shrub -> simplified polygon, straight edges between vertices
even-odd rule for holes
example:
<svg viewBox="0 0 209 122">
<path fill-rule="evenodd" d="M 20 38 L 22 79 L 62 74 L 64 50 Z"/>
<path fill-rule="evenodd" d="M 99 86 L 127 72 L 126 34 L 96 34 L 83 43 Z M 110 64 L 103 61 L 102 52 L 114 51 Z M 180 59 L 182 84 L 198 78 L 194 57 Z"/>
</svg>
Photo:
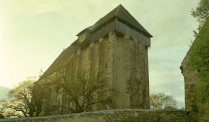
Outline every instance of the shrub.
<svg viewBox="0 0 209 122">
<path fill-rule="evenodd" d="M 1 113 L 0 115 L 0 119 L 4 119 L 5 118 Z"/>
</svg>

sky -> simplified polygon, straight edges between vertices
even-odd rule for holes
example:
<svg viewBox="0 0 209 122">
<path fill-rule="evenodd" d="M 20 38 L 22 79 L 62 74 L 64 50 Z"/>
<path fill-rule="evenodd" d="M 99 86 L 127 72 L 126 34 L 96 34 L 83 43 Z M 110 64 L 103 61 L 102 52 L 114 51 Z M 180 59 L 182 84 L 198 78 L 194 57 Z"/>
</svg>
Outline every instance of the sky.
<svg viewBox="0 0 209 122">
<path fill-rule="evenodd" d="M 0 93 L 0 99 L 6 98 L 7 91 L 30 76 L 37 76 L 42 67 L 45 72 L 48 68 L 64 49 L 69 46 L 79 37 L 75 36 L 84 29 L 96 23 L 101 18 L 118 6 L 119 4 L 123 5 L 126 10 L 153 36 L 151 39 L 151 46 L 148 50 L 149 70 L 149 80 L 150 94 L 164 93 L 172 96 L 177 102 L 178 108 L 181 108 L 185 106 L 184 91 L 184 78 L 179 68 L 181 63 L 190 47 L 191 43 L 195 38 L 192 30 L 197 30 L 199 24 L 196 17 L 195 19 L 191 14 L 191 10 L 196 8 L 201 0 L 157 0 L 153 2 L 153 0 L 72 0 L 1 0 L 0 3 Z"/>
</svg>

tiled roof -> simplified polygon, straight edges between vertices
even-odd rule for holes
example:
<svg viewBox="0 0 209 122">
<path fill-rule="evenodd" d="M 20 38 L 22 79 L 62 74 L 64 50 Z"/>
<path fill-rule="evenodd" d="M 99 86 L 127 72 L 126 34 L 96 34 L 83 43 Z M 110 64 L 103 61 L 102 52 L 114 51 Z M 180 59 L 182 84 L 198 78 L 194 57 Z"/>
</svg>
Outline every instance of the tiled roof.
<svg viewBox="0 0 209 122">
<path fill-rule="evenodd" d="M 53 72 L 60 69 L 60 68 L 64 66 L 68 63 L 70 59 L 69 60 L 71 53 L 72 55 L 71 51 L 72 53 L 72 46 L 69 46 L 67 49 L 63 50 L 63 51 L 57 58 L 50 66 L 41 77 L 39 80 L 43 78 L 44 78 L 49 75 Z"/>
<path fill-rule="evenodd" d="M 107 23 L 110 22 L 116 18 L 118 18 L 118 20 L 122 22 L 127 23 L 128 26 L 136 29 L 137 31 L 145 33 L 143 34 L 149 37 L 152 37 L 152 35 L 147 32 L 127 10 L 120 4 L 120 5 L 106 15 L 98 21 L 93 25 L 81 31 L 78 35 L 83 32 L 87 30 L 91 32 L 89 33 L 93 33 L 96 31 L 101 27 Z M 57 58 L 50 66 L 42 76 L 39 80 L 44 78 L 49 75 L 55 71 L 65 67 L 70 60 L 71 55 L 77 51 L 79 47 L 77 45 L 77 41 L 79 40 L 77 40 L 73 42 L 73 44 L 63 51 Z"/>
<path fill-rule="evenodd" d="M 97 21 L 93 26 L 87 28 L 91 29 L 90 28 L 92 29 L 91 32 L 92 33 L 96 32 L 97 30 L 108 23 L 112 21 L 116 18 L 118 18 L 118 20 L 124 23 L 127 23 L 128 26 L 132 28 L 134 28 L 138 31 L 143 33 L 150 38 L 153 37 L 137 20 L 120 4 L 119 6 L 118 6 L 106 15 Z M 78 35 L 84 31 L 85 29 L 78 34 L 76 35 Z"/>
</svg>

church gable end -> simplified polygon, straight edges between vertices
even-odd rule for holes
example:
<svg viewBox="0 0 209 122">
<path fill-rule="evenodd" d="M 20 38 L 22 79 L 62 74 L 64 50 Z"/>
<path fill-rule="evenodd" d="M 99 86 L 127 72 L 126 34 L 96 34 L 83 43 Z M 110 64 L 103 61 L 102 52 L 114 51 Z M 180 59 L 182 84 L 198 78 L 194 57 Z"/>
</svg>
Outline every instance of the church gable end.
<svg viewBox="0 0 209 122">
<path fill-rule="evenodd" d="M 75 73 L 80 69 L 95 72 L 95 75 L 100 71 L 104 70 L 103 78 L 108 78 L 108 81 L 111 85 L 111 87 L 116 88 L 121 92 L 116 98 L 111 93 L 106 95 L 112 97 L 117 104 L 117 108 L 113 108 L 112 106 L 107 106 L 107 109 L 128 109 L 132 108 L 143 109 L 150 109 L 149 98 L 149 83 L 148 60 L 148 47 L 150 47 L 151 43 L 150 39 L 152 36 L 147 30 L 143 28 L 131 14 L 121 5 L 120 5 L 113 10 L 98 21 L 93 25 L 83 30 L 77 34 L 78 39 L 71 44 L 68 48 L 64 50 L 46 71 L 43 75 L 39 80 L 40 81 L 51 75 L 55 72 L 61 69 L 65 69 L 66 72 L 69 69 L 73 69 L 73 73 Z M 96 111 L 97 110 L 103 110 L 98 105 L 94 105 L 90 110 Z M 66 101 L 62 101 L 63 106 L 68 106 Z M 59 95 L 63 97 L 67 95 L 65 95 Z"/>
</svg>

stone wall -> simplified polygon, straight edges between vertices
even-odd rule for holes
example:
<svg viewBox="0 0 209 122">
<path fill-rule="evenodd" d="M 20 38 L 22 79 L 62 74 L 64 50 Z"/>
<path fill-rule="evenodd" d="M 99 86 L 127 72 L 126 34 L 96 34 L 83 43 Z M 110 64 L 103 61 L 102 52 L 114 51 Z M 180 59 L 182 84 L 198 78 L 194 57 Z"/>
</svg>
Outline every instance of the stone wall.
<svg viewBox="0 0 209 122">
<path fill-rule="evenodd" d="M 189 68 L 186 65 L 186 63 L 189 59 L 188 54 L 190 51 L 190 49 L 182 62 L 182 64 L 180 68 L 181 70 L 182 75 L 183 73 L 184 78 L 185 94 L 185 109 L 187 109 L 191 110 L 192 108 L 193 103 L 195 99 L 195 95 L 196 89 L 200 87 L 203 84 L 197 76 L 194 75 L 199 73 L 198 72 L 197 70 L 195 71 L 189 72 Z"/>
<path fill-rule="evenodd" d="M 80 69 L 93 72 L 97 75 L 98 71 L 104 70 L 103 77 L 108 79 L 108 83 L 110 84 L 110 87 L 118 89 L 120 93 L 113 98 L 116 103 L 118 109 L 149 109 L 149 87 L 148 64 L 148 51 L 146 47 L 144 42 L 140 41 L 135 38 L 134 40 L 130 39 L 127 33 L 124 37 L 122 34 L 115 32 L 109 32 L 109 34 L 95 42 L 92 42 L 83 49 L 79 49 L 69 58 L 71 58 L 66 68 L 66 69 L 70 68 L 76 73 Z M 93 106 L 92 110 L 96 110 L 97 106 Z M 112 96 L 108 92 L 107 96 Z M 99 108 L 100 111 L 105 109 Z M 111 109 L 109 105 L 107 109 Z"/>
<path fill-rule="evenodd" d="M 85 122 L 107 122 L 132 121 L 139 122 L 144 121 L 155 122 L 160 121 L 160 122 L 164 121 L 168 122 L 167 121 L 181 122 L 186 122 L 188 119 L 190 111 L 191 110 L 159 110 L 157 111 L 153 110 L 133 109 L 113 109 L 111 110 L 105 110 L 92 112 L 88 112 L 73 114 L 60 115 L 52 116 L 34 117 L 22 118 L 8 119 L 4 119 L 0 120 L 0 122 L 9 122 L 7 121 L 14 122 L 39 122 Z M 179 118 L 181 120 L 175 120 L 175 118 Z"/>
<path fill-rule="evenodd" d="M 105 97 L 112 97 L 117 106 L 106 106 L 108 111 L 110 109 L 150 109 L 149 91 L 148 58 L 148 50 L 143 41 L 136 39 L 138 38 L 130 39 L 130 35 L 126 34 L 124 35 L 118 32 L 109 32 L 109 34 L 104 36 L 104 37 L 99 39 L 99 41 L 94 41 L 90 43 L 84 42 L 88 40 L 84 40 L 83 42 L 78 42 L 71 45 L 71 49 L 76 49 L 68 55 L 69 61 L 65 67 L 65 71 L 71 70 L 74 73 L 72 77 L 75 79 L 76 73 L 79 69 L 94 72 L 96 77 L 99 71 L 105 71 L 101 78 L 106 78 L 110 86 L 109 88 L 115 88 L 121 93 L 117 94 L 112 94 L 108 92 Z M 56 103 L 60 103 L 59 106 L 65 106 L 67 107 L 69 103 L 65 100 L 66 96 L 65 94 L 57 94 L 52 87 L 52 91 L 51 100 L 53 97 L 53 106 Z M 107 109 L 98 104 L 93 106 L 86 111 L 106 110 Z M 54 77 L 55 72 L 50 76 L 46 77 Z M 80 96 L 80 101 L 82 101 L 82 96 Z M 65 110 L 58 110 L 61 111 L 67 111 Z M 79 45 L 82 43 L 84 45 Z M 43 82 L 45 82 L 43 78 Z"/>
<path fill-rule="evenodd" d="M 195 92 L 198 84 L 199 85 L 201 83 L 197 77 L 195 75 L 197 72 L 198 71 L 192 72 L 189 73 L 188 68 L 185 63 L 184 65 L 183 63 L 183 73 L 182 73 L 184 77 L 185 94 L 185 109 L 187 109 L 191 110 L 193 102 L 195 98 Z"/>
<path fill-rule="evenodd" d="M 186 63 L 189 59 L 189 53 L 192 52 L 192 48 L 190 46 L 190 48 L 182 62 L 180 68 L 182 73 L 184 77 L 185 91 L 185 109 L 187 109 L 191 110 L 193 106 L 192 106 L 194 102 L 195 98 L 196 89 L 202 86 L 204 83 L 200 81 L 200 79 L 194 74 L 198 74 L 200 70 L 198 72 L 197 70 L 195 71 L 189 72 L 189 68 L 187 67 Z M 208 107 L 209 102 L 205 102 L 203 107 L 200 107 L 200 106 L 199 102 L 197 105 L 197 109 L 200 116 L 203 116 L 199 119 L 202 120 L 209 120 L 209 105 Z M 193 45 L 197 44 L 195 42 L 201 41 L 203 39 L 207 39 L 204 36 L 208 34 L 209 22 L 209 17 L 207 17 L 206 21 L 203 26 L 199 33 L 194 41 Z M 208 42 L 206 41 L 205 41 L 206 43 Z"/>
<path fill-rule="evenodd" d="M 185 94 L 185 109 L 192 110 L 193 105 L 194 105 L 196 89 L 200 87 L 201 87 L 202 83 L 203 85 L 204 83 L 200 81 L 200 79 L 196 76 L 194 75 L 199 73 L 196 69 L 196 71 L 189 72 L 189 68 L 186 65 L 186 61 L 188 61 L 188 53 L 190 52 L 189 50 L 187 54 L 182 62 L 182 64 L 180 68 L 181 70 L 182 75 L 183 73 L 184 78 Z M 204 111 L 204 115 L 203 113 L 199 114 L 201 122 L 202 121 L 204 121 L 209 120 L 209 115 L 208 117 L 209 111 L 208 102 L 206 102 L 205 104 L 204 102 L 204 106 L 203 108 L 199 107 L 199 103 L 197 104 L 197 108 L 199 112 L 202 111 Z"/>
</svg>

